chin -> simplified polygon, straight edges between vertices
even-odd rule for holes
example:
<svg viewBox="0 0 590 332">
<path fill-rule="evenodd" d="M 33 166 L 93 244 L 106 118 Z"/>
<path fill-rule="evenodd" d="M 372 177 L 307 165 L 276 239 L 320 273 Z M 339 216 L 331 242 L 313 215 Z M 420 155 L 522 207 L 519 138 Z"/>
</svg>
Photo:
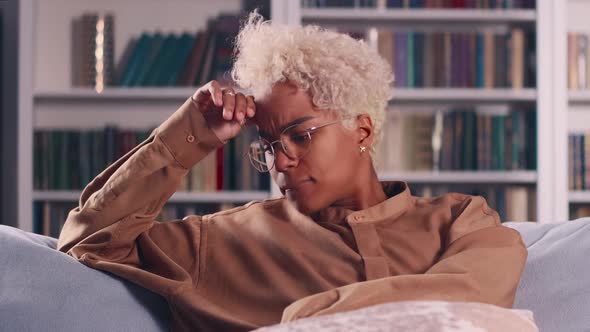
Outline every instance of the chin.
<svg viewBox="0 0 590 332">
<path fill-rule="evenodd" d="M 311 202 L 303 199 L 298 199 L 287 196 L 287 198 L 294 206 L 299 212 L 305 215 L 310 215 L 322 209 L 320 208 L 322 207 L 317 206 Z"/>
</svg>

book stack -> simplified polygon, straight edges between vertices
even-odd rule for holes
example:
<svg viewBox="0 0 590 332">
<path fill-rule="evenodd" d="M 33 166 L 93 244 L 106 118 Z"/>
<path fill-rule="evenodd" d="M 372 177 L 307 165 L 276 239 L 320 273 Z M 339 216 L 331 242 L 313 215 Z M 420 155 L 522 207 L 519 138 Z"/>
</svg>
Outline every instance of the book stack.
<svg viewBox="0 0 590 332">
<path fill-rule="evenodd" d="M 588 51 L 589 43 L 589 38 L 588 34 L 573 32 L 569 32 L 567 41 L 568 45 L 568 88 L 571 90 L 577 90 L 590 89 L 590 52 Z"/>
<path fill-rule="evenodd" d="M 590 205 L 588 204 L 570 204 L 569 213 L 569 219 L 572 220 L 585 217 L 590 217 Z"/>
<path fill-rule="evenodd" d="M 536 6 L 536 0 L 302 0 L 302 7 L 324 8 L 327 7 L 344 7 L 353 8 L 357 7 L 366 8 L 413 8 L 417 9 L 430 8 L 470 9 L 534 9 Z"/>
<path fill-rule="evenodd" d="M 232 64 L 233 47 L 232 42 L 239 30 L 239 16 L 227 15 L 221 15 L 210 21 L 206 29 L 195 33 L 185 32 L 179 35 L 174 33 L 164 34 L 159 31 L 153 33 L 145 32 L 128 44 L 119 68 L 117 85 L 129 87 L 150 86 L 199 86 L 213 79 L 219 80 L 223 85 L 231 84 L 231 78 L 229 74 Z"/>
<path fill-rule="evenodd" d="M 579 133 L 577 134 L 570 134 L 568 138 L 568 185 L 570 190 L 590 190 L 590 133 Z"/>
<path fill-rule="evenodd" d="M 394 72 L 396 87 L 411 88 L 447 87 L 460 88 L 515 88 L 534 87 L 536 83 L 535 37 L 533 32 L 526 32 L 516 26 L 509 31 L 497 30 L 488 30 L 476 32 L 447 32 L 380 30 L 377 39 L 379 53 L 389 62 Z"/>
<path fill-rule="evenodd" d="M 34 134 L 34 189 L 39 190 L 76 190 L 83 189 L 97 174 L 148 138 L 153 129 L 143 130 L 132 130 L 110 126 L 92 130 L 36 130 Z M 191 192 L 229 190 L 270 190 L 270 184 L 268 173 L 264 174 L 258 173 L 250 164 L 247 154 L 249 144 L 257 135 L 255 128 L 247 127 L 238 136 L 216 151 L 206 157 L 191 169 L 183 179 L 178 190 Z"/>
<path fill-rule="evenodd" d="M 378 152 L 377 169 L 383 172 L 426 170 L 536 170 L 536 112 L 532 110 L 509 109 L 503 106 L 480 106 L 473 109 L 453 109 L 439 110 L 442 114 L 435 114 L 431 111 L 414 112 L 397 108 L 391 108 L 387 110 L 383 131 L 383 140 Z M 438 147 L 433 148 L 433 142 L 440 142 Z M 437 126 L 442 129 L 436 131 Z"/>
<path fill-rule="evenodd" d="M 105 86 L 115 85 L 114 54 L 114 19 L 112 14 L 107 14 L 87 13 L 78 18 L 74 19 L 72 23 L 72 85 L 76 87 L 90 87 L 98 91 L 102 91 Z"/>
</svg>

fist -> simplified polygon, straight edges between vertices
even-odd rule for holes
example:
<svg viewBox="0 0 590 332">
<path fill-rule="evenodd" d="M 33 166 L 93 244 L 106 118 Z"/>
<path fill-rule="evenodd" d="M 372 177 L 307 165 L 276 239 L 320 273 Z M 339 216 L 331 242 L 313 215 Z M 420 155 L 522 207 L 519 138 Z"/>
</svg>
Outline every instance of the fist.
<svg viewBox="0 0 590 332">
<path fill-rule="evenodd" d="M 232 88 L 226 87 L 222 87 L 217 81 L 213 80 L 199 88 L 191 97 L 197 105 L 198 111 L 202 113 L 208 125 L 218 138 L 225 143 L 230 139 L 238 135 L 241 130 L 256 113 L 256 109 L 253 96 L 236 93 Z"/>
</svg>

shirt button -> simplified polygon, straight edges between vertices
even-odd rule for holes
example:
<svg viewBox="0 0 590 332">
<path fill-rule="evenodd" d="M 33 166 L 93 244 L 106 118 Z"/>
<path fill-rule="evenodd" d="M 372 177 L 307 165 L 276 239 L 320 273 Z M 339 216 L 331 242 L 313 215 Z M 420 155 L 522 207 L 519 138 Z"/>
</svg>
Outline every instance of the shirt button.
<svg viewBox="0 0 590 332">
<path fill-rule="evenodd" d="M 362 219 L 362 216 L 357 215 L 353 218 L 357 221 L 358 221 Z"/>
<path fill-rule="evenodd" d="M 195 137 L 192 135 L 188 135 L 186 139 L 188 141 L 186 142 L 193 143 L 195 141 Z"/>
</svg>

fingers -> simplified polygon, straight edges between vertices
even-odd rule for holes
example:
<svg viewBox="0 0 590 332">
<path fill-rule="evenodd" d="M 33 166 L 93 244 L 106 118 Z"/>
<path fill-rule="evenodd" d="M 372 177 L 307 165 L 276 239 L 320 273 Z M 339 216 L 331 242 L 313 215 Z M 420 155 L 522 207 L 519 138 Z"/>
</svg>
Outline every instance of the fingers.
<svg viewBox="0 0 590 332">
<path fill-rule="evenodd" d="M 251 118 L 254 117 L 256 110 L 256 108 L 253 96 L 248 96 L 246 97 L 247 103 L 247 116 Z"/>
<path fill-rule="evenodd" d="M 236 95 L 232 88 L 227 88 L 222 91 L 223 105 L 223 118 L 226 120 L 230 120 L 234 119 L 234 112 L 236 105 Z"/>
<path fill-rule="evenodd" d="M 218 81 L 213 80 L 204 85 L 197 90 L 192 96 L 192 98 L 197 104 L 205 106 L 211 99 L 216 106 L 220 106 L 223 104 L 222 97 L 222 89 Z"/>
<path fill-rule="evenodd" d="M 223 107 L 222 112 L 222 118 L 229 121 L 234 120 L 240 122 L 245 122 L 245 119 L 254 117 L 256 110 L 256 108 L 253 96 L 246 96 L 242 93 L 237 93 L 231 88 L 222 88 L 218 81 L 212 80 L 197 90 L 191 98 L 198 104 L 204 107 L 203 111 L 208 106 L 210 106 L 210 101 L 213 101 L 214 105 L 218 107 Z"/>
<path fill-rule="evenodd" d="M 245 95 L 241 93 L 237 93 L 235 97 L 235 104 L 234 119 L 241 122 L 246 119 L 247 105 L 247 100 Z"/>
</svg>

